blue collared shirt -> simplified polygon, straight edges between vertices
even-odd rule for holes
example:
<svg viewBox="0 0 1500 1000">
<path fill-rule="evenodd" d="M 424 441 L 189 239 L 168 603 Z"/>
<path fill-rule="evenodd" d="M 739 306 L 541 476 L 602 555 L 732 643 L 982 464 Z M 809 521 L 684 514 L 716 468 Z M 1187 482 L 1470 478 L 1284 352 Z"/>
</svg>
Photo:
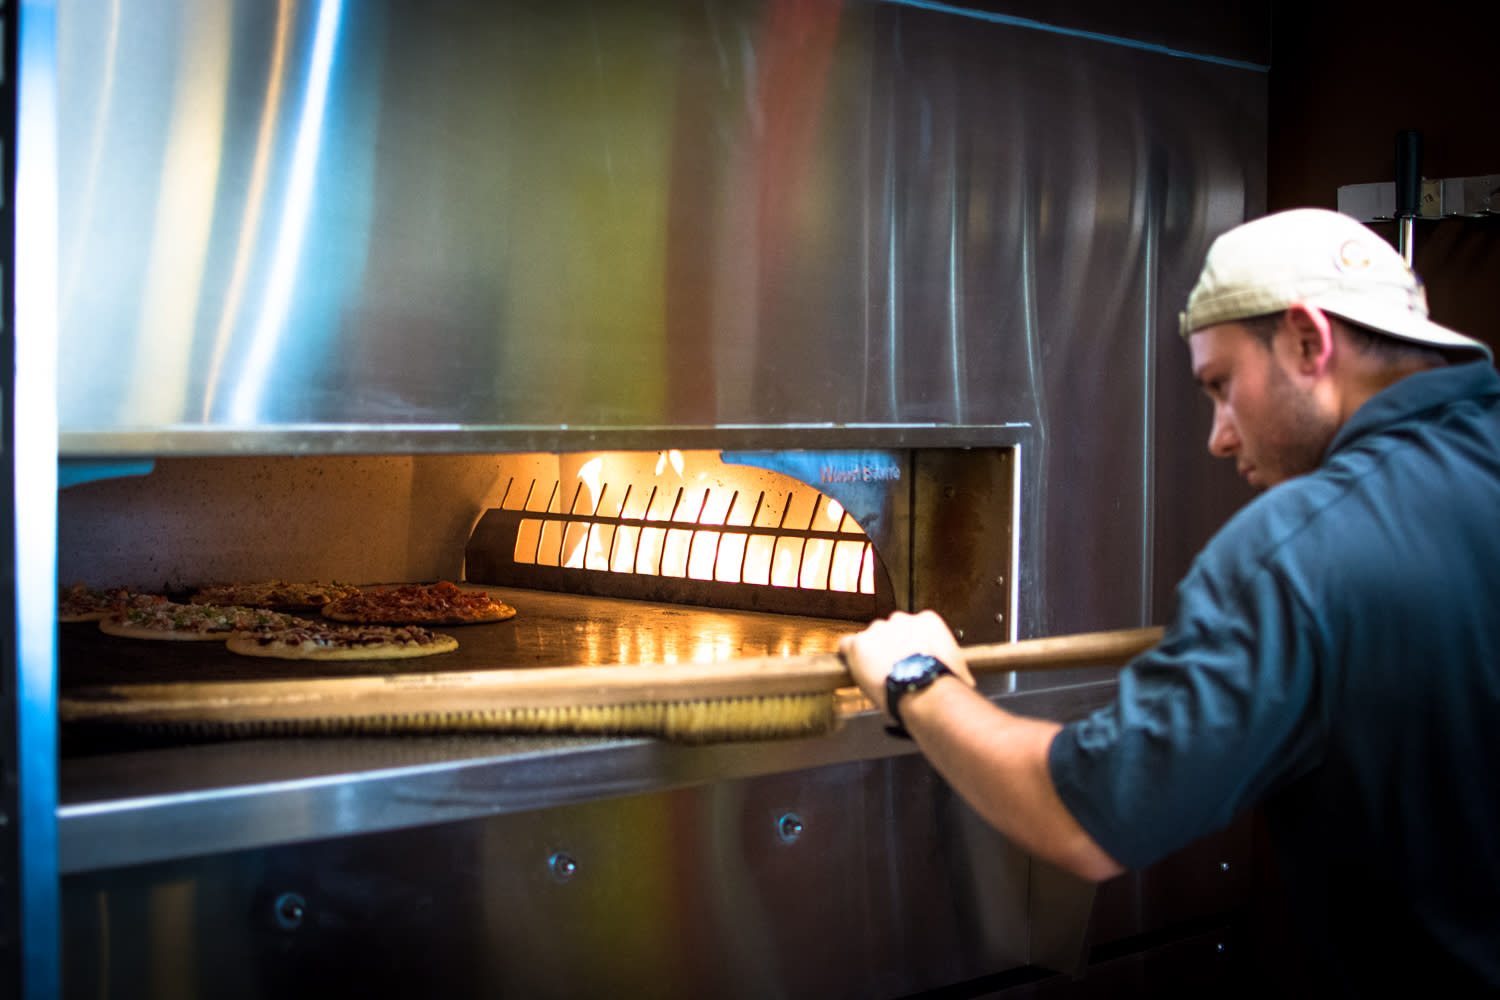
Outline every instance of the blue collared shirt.
<svg viewBox="0 0 1500 1000">
<path fill-rule="evenodd" d="M 1178 610 L 1161 643 L 1121 671 L 1117 702 L 1064 728 L 1052 745 L 1049 768 L 1063 802 L 1105 851 L 1126 867 L 1143 867 L 1263 803 L 1290 898 L 1313 928 L 1338 985 L 1357 981 L 1357 952 L 1386 964 L 1407 959 L 1474 971 L 1500 989 L 1500 375 L 1484 361 L 1410 375 L 1369 399 L 1338 432 L 1318 470 L 1268 490 L 1236 514 L 1203 550 L 1178 588 Z"/>
</svg>

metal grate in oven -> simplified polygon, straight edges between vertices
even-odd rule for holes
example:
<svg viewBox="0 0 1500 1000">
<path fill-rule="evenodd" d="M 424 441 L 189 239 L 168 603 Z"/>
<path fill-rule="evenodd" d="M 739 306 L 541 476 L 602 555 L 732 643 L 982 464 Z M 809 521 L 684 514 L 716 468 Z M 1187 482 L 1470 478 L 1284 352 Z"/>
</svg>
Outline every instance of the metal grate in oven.
<svg viewBox="0 0 1500 1000">
<path fill-rule="evenodd" d="M 500 507 L 482 517 L 467 552 L 467 578 L 482 583 L 720 607 L 867 620 L 890 603 L 890 583 L 875 549 L 857 522 L 835 501 L 814 490 L 745 490 L 721 486 L 598 485 L 586 492 L 583 483 L 564 485 L 509 481 Z"/>
</svg>

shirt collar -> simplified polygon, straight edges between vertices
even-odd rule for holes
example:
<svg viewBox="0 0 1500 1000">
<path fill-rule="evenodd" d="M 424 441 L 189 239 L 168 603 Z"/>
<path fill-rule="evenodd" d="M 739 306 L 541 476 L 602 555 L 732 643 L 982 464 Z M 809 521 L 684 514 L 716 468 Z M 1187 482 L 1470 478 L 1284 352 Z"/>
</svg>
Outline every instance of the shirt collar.
<svg viewBox="0 0 1500 1000">
<path fill-rule="evenodd" d="M 1378 392 L 1363 404 L 1336 434 L 1328 450 L 1329 456 L 1367 433 L 1400 421 L 1421 412 L 1456 400 L 1500 395 L 1500 372 L 1486 359 L 1422 371 L 1406 377 Z"/>
</svg>

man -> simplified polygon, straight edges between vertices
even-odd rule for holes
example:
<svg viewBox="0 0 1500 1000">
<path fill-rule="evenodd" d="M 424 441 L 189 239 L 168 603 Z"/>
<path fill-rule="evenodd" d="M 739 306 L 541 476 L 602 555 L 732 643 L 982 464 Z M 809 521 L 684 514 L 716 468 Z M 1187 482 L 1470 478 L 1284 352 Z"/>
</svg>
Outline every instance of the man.
<svg viewBox="0 0 1500 1000">
<path fill-rule="evenodd" d="M 1178 608 L 1161 642 L 1121 671 L 1116 703 L 1068 726 L 1012 716 L 976 692 L 955 638 L 936 614 L 897 615 L 843 641 L 842 652 L 863 691 L 904 726 L 939 772 L 988 821 L 1033 853 L 1095 881 L 1148 865 L 1261 804 L 1289 897 L 1333 991 L 1379 995 L 1406 985 L 1433 996 L 1500 990 L 1500 381 L 1487 346 L 1429 321 L 1421 283 L 1387 242 L 1346 215 L 1303 208 L 1250 221 L 1215 240 L 1181 319 L 1195 377 L 1215 407 L 1208 445 L 1262 492 L 1208 543 L 1178 588 Z"/>
</svg>

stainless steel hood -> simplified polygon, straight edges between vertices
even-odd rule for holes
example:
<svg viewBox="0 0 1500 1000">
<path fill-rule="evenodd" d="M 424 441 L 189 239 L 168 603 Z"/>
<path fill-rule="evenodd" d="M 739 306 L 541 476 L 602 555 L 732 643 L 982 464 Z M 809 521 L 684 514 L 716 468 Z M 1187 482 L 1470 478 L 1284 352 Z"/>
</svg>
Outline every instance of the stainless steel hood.
<svg viewBox="0 0 1500 1000">
<path fill-rule="evenodd" d="M 23 72 L 57 76 L 60 452 L 65 456 L 484 448 L 499 430 L 529 446 L 595 429 L 752 428 L 804 426 L 1047 425 L 1066 404 L 1057 391 L 1095 392 L 1078 366 L 1108 352 L 1110 376 L 1143 383 L 1155 324 L 1174 309 L 1208 240 L 1261 204 L 1264 76 L 1255 66 L 1133 48 L 951 10 L 890 3 L 683 3 L 297 2 L 107 3 L 61 0 L 54 65 L 31 58 Z"/>
</svg>

